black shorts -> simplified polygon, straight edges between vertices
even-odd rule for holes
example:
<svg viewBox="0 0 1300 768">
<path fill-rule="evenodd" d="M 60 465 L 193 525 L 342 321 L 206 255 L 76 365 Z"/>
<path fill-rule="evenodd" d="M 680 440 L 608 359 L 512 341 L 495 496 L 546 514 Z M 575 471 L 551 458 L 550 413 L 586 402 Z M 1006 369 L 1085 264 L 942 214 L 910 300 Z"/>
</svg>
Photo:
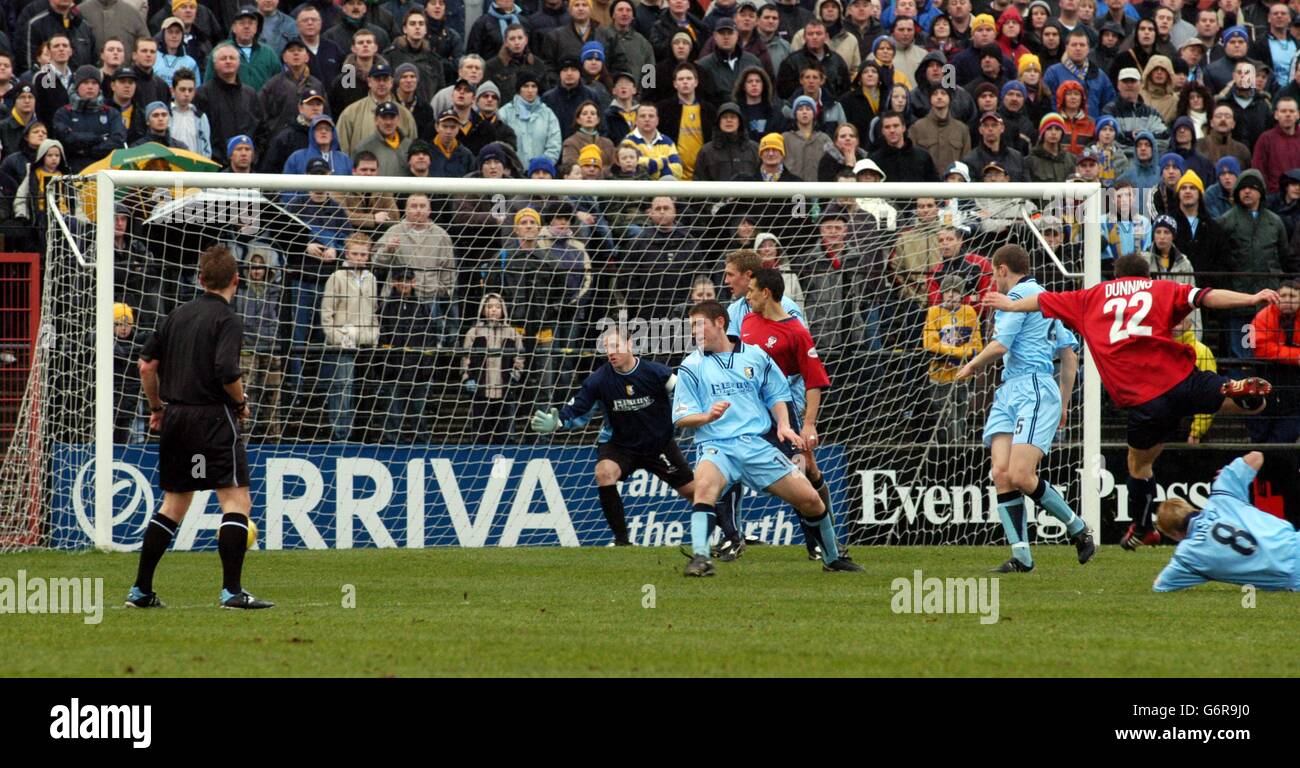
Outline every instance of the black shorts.
<svg viewBox="0 0 1300 768">
<path fill-rule="evenodd" d="M 160 442 L 159 471 L 161 488 L 168 492 L 186 492 L 234 487 L 248 487 L 250 483 L 247 453 L 240 436 L 238 421 L 231 409 L 223 405 L 168 405 L 164 413 Z"/>
<path fill-rule="evenodd" d="M 1127 409 L 1127 443 L 1130 447 L 1145 450 L 1165 442 L 1179 427 L 1185 418 L 1199 414 L 1216 414 L 1225 399 L 1220 390 L 1223 384 L 1229 381 L 1228 377 L 1207 371 L 1195 370 L 1183 380 L 1161 396 L 1140 405 Z"/>
<path fill-rule="evenodd" d="M 636 469 L 645 469 L 663 480 L 676 490 L 692 482 L 694 478 L 693 470 L 676 443 L 669 440 L 658 453 L 648 454 L 637 453 L 607 442 L 598 445 L 598 461 L 607 460 L 615 462 L 620 468 L 622 479 L 626 480 Z"/>
<path fill-rule="evenodd" d="M 774 421 L 769 431 L 764 437 L 770 443 L 783 453 L 786 457 L 792 460 L 802 452 L 789 442 L 779 440 L 777 436 L 777 426 Z M 795 433 L 801 433 L 802 429 L 801 415 L 796 411 L 794 402 L 786 401 L 787 411 L 791 428 Z"/>
</svg>

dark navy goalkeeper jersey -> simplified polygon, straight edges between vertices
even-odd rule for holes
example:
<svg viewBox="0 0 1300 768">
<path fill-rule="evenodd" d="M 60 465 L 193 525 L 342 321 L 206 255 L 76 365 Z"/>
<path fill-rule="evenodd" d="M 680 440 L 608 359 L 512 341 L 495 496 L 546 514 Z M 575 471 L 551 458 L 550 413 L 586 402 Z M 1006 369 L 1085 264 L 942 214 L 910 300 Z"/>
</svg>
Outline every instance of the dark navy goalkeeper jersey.
<svg viewBox="0 0 1300 768">
<path fill-rule="evenodd" d="M 588 376 L 577 393 L 561 410 L 560 417 L 565 429 L 581 426 L 591 419 L 591 410 L 599 406 L 604 412 L 605 424 L 598 441 L 615 445 L 637 453 L 658 454 L 662 446 L 673 438 L 674 426 L 671 417 L 672 394 L 669 388 L 672 371 L 664 365 L 639 358 L 633 370 L 621 374 L 608 362 Z"/>
</svg>

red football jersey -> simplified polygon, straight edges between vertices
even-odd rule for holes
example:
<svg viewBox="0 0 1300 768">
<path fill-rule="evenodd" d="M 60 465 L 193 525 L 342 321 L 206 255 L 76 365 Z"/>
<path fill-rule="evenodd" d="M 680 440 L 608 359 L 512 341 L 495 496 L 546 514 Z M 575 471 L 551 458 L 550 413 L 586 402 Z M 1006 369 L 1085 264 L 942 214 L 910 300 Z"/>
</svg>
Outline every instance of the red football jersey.
<svg viewBox="0 0 1300 768">
<path fill-rule="evenodd" d="M 1202 303 L 1209 290 L 1164 280 L 1129 277 L 1104 282 L 1087 290 L 1037 294 L 1041 311 L 1045 317 L 1059 319 L 1082 337 L 1090 349 L 1104 387 L 1118 406 L 1131 407 L 1148 402 L 1164 394 L 1190 374 L 1195 366 L 1196 355 L 1192 347 L 1178 342 L 1172 335 L 1172 328 Z"/>
<path fill-rule="evenodd" d="M 806 389 L 819 388 L 824 389 L 830 386 L 828 375 L 820 359 L 809 331 L 798 318 L 791 317 L 778 321 L 770 320 L 755 312 L 749 312 L 742 321 L 742 340 L 746 343 L 763 349 L 787 376 L 802 375 Z"/>
</svg>

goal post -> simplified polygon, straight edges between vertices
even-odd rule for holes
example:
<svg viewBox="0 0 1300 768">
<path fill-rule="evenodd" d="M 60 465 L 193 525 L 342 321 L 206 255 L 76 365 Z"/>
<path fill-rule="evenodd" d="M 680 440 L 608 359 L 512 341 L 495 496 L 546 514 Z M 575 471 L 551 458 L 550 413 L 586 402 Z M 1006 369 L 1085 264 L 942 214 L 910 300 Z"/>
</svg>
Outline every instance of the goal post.
<svg viewBox="0 0 1300 768">
<path fill-rule="evenodd" d="M 601 357 L 601 330 L 644 319 L 651 343 L 661 341 L 639 294 L 676 337 L 645 356 L 672 365 L 689 352 L 689 328 L 680 322 L 692 277 L 709 277 L 719 298 L 727 298 L 721 256 L 774 230 L 782 241 L 778 266 L 801 286 L 808 323 L 833 373 L 824 433 L 839 525 L 861 544 L 991 543 L 1002 540 L 995 510 L 986 503 L 966 521 L 959 512 L 928 519 L 931 485 L 950 481 L 949 491 L 933 494 L 938 507 L 964 489 L 973 498 L 989 485 L 987 451 L 978 446 L 984 408 L 997 384 L 990 373 L 976 385 L 959 427 L 935 426 L 951 419 L 955 395 L 936 396 L 929 406 L 933 356 L 922 353 L 922 328 L 897 321 L 891 342 L 871 311 L 906 304 L 917 319 L 925 316 L 925 291 L 933 295 L 939 281 L 894 272 L 900 237 L 921 229 L 918 199 L 942 202 L 940 216 L 960 226 L 962 251 L 989 258 L 999 243 L 1020 241 L 1035 255 L 1034 271 L 1051 290 L 1090 286 L 1100 281 L 1102 189 L 1096 184 L 724 183 L 724 182 L 467 179 L 104 171 L 92 177 L 66 177 L 51 192 L 45 308 L 68 324 L 80 313 L 93 318 L 93 348 L 73 352 L 64 327 L 40 388 L 29 387 L 25 405 L 41 415 L 47 462 L 71 451 L 77 457 L 70 465 L 40 469 L 45 546 L 73 546 L 57 527 L 75 520 L 61 505 L 77 504 L 83 535 L 98 549 L 125 549 L 140 520 L 125 521 L 120 503 L 122 484 L 112 470 L 125 454 L 146 455 L 156 441 L 124 444 L 120 351 L 114 336 L 124 271 L 113 222 L 120 205 L 130 207 L 133 227 L 197 194 L 218 202 L 266 201 L 271 221 L 191 222 L 176 206 L 176 221 L 134 232 L 146 254 L 189 247 L 215 238 L 241 245 L 241 275 L 268 225 L 285 237 L 306 220 L 286 196 L 328 193 L 329 199 L 392 195 L 399 203 L 398 217 L 370 231 L 377 256 L 384 231 L 401 218 L 401 203 L 413 195 L 428 195 L 434 223 L 451 233 L 457 291 L 477 265 L 513 240 L 512 222 L 527 207 L 544 219 L 539 242 L 583 252 L 587 274 L 545 296 L 535 291 L 522 307 L 504 307 L 512 323 L 518 308 L 530 317 L 545 316 L 549 296 L 568 307 L 569 294 L 583 289 L 594 307 L 564 333 L 522 326 L 526 361 L 520 372 L 503 352 L 495 363 L 465 344 L 467 332 L 482 317 L 459 292 L 449 301 L 462 315 L 434 308 L 425 347 L 388 348 L 351 325 L 317 328 L 311 340 L 298 340 L 303 317 L 323 324 L 319 293 L 306 302 L 289 263 L 301 257 L 279 244 L 264 250 L 284 258 L 280 328 L 271 357 L 281 357 L 281 417 L 317 421 L 254 427 L 250 444 L 255 486 L 266 482 L 258 461 L 275 462 L 277 474 L 313 462 L 331 479 L 288 479 L 275 493 L 292 510 L 261 526 L 284 547 L 601 543 L 609 535 L 595 503 L 592 448 L 602 421 L 598 415 L 550 440 L 527 431 L 528 416 L 535 407 L 563 404 Z M 1050 469 L 1058 485 L 1071 485 L 1070 500 L 1093 529 L 1100 530 L 1100 379 L 1087 352 L 1081 357 L 1081 393 Z M 638 237 L 659 224 L 652 202 L 660 197 L 672 201 L 680 232 L 673 241 L 697 255 L 687 264 L 637 260 Z M 644 497 L 627 502 L 651 543 L 670 543 L 668 534 L 651 538 L 650 529 L 667 518 L 684 520 L 689 508 L 653 478 L 643 478 Z M 891 454 L 906 463 L 891 471 L 897 494 L 881 501 L 895 520 L 864 526 L 868 489 L 864 486 L 873 458 Z M 196 289 L 188 271 L 149 272 L 159 303 L 153 321 Z M 575 215 L 570 236 L 548 228 L 554 204 L 568 202 L 572 212 L 599 211 L 608 233 Z M 509 414 L 480 416 L 483 394 L 460 383 L 466 358 L 478 388 L 505 390 Z M 1051 251 L 1038 226 L 1068 211 L 1070 257 Z M 377 308 L 396 294 L 400 262 L 387 256 L 383 270 L 373 263 Z M 837 256 L 886 259 L 830 286 L 819 258 L 845 270 Z M 828 211 L 851 212 L 844 241 L 829 247 L 822 226 Z M 341 412 L 332 384 L 344 366 L 357 384 L 341 400 L 353 413 Z M 286 406 L 291 377 L 311 392 L 302 405 Z M 65 423 L 79 396 L 91 411 L 87 425 Z M 415 496 L 451 521 L 416 520 Z M 4 483 L 23 472 L 12 447 L 5 458 Z M 393 421 L 393 404 L 406 397 L 424 398 Z M 415 371 L 415 382 L 375 383 L 393 372 Z M 51 384 L 89 387 L 94 392 L 51 394 Z M 504 202 L 460 218 L 475 200 Z M 335 517 L 323 524 L 312 515 L 330 504 Z M 255 490 L 255 516 L 270 486 Z M 915 470 L 916 495 L 900 473 Z M 411 281 L 443 267 L 417 267 Z M 969 532 L 951 532 L 945 525 L 964 521 Z M 134 471 L 156 485 L 155 469 Z M 553 520 L 558 505 L 570 528 Z M 501 435 L 484 425 L 506 421 Z"/>
</svg>

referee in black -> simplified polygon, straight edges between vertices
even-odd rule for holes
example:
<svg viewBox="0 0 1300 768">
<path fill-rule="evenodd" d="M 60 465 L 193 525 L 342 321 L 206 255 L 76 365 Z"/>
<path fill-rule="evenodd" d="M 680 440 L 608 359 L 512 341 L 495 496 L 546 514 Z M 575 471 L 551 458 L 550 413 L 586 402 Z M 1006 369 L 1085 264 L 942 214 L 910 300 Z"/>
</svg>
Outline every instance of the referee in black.
<svg viewBox="0 0 1300 768">
<path fill-rule="evenodd" d="M 152 588 L 154 572 L 188 510 L 195 490 L 215 490 L 223 514 L 217 540 L 224 578 L 220 606 L 232 609 L 270 608 L 275 604 L 256 598 L 241 588 L 241 572 L 247 546 L 250 505 L 248 457 L 240 438 L 239 420 L 250 417 L 242 386 L 240 360 L 243 323 L 230 305 L 239 283 L 236 260 L 228 248 L 217 245 L 202 252 L 198 273 L 205 293 L 171 312 L 142 350 L 139 364 L 142 386 L 151 407 L 150 428 L 160 434 L 159 474 L 164 496 L 161 512 L 155 514 L 146 527 L 136 581 L 127 598 L 127 607 L 148 608 L 164 607 Z"/>
</svg>

